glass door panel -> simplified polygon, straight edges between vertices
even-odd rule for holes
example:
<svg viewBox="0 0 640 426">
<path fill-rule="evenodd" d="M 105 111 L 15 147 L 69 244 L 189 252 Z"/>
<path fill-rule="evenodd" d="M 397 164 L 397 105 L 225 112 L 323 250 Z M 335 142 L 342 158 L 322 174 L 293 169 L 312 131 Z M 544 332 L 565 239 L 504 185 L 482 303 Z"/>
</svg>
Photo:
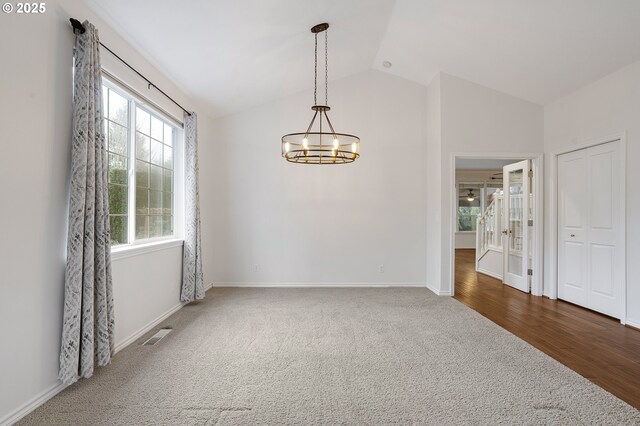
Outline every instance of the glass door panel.
<svg viewBox="0 0 640 426">
<path fill-rule="evenodd" d="M 503 234 L 503 279 L 504 283 L 525 292 L 529 291 L 528 269 L 529 259 L 529 244 L 528 232 L 530 181 L 529 176 L 530 164 L 529 159 L 521 162 L 508 165 L 503 168 L 504 193 Z"/>
</svg>

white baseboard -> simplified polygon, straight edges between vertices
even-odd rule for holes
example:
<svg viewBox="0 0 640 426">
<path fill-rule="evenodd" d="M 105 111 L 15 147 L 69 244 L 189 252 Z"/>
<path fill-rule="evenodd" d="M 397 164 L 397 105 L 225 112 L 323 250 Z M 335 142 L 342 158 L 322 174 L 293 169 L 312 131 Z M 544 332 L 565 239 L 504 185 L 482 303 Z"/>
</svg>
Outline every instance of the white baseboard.
<svg viewBox="0 0 640 426">
<path fill-rule="evenodd" d="M 403 282 L 399 283 L 395 282 L 391 283 L 306 283 L 284 282 L 217 282 L 212 284 L 212 287 L 236 287 L 281 288 L 352 288 L 356 287 L 365 288 L 396 287 L 425 287 L 425 282 Z"/>
<path fill-rule="evenodd" d="M 161 315 L 144 326 L 132 335 L 127 338 L 120 343 L 116 343 L 114 353 L 116 353 L 123 349 L 138 339 L 156 326 L 161 322 L 167 318 L 187 304 L 187 303 L 180 302 L 162 314 Z M 205 292 L 214 286 L 213 284 L 209 284 L 204 287 Z"/>
<path fill-rule="evenodd" d="M 115 344 L 114 354 L 122 350 L 145 334 L 171 315 L 176 312 L 186 304 L 181 302 L 171 308 L 156 318 L 151 321 L 147 324 L 121 342 Z"/>
<path fill-rule="evenodd" d="M 58 382 L 53 385 L 10 413 L 0 420 L 0 426 L 6 426 L 14 424 L 57 394 L 67 387 L 62 382 Z"/>
<path fill-rule="evenodd" d="M 626 321 L 626 325 L 630 326 L 639 330 L 640 330 L 640 322 L 632 320 L 627 319 Z"/>
<path fill-rule="evenodd" d="M 439 296 L 453 296 L 452 292 L 450 291 L 442 291 L 438 288 L 436 288 L 427 283 L 427 288 L 435 294 Z"/>
<path fill-rule="evenodd" d="M 13 411 L 0 420 L 0 426 L 10 425 L 18 421 L 31 412 L 63 390 L 67 387 L 60 382 L 58 382 Z M 144 326 L 132 335 L 128 337 L 121 342 L 116 344 L 114 350 L 114 354 L 122 350 L 145 334 L 171 315 L 183 307 L 186 303 L 179 303 L 174 306 Z M 205 291 L 209 290 L 214 285 L 210 284 L 205 287 Z"/>
<path fill-rule="evenodd" d="M 502 276 L 481 268 L 479 268 L 478 267 L 477 272 L 484 274 L 502 281 Z"/>
</svg>

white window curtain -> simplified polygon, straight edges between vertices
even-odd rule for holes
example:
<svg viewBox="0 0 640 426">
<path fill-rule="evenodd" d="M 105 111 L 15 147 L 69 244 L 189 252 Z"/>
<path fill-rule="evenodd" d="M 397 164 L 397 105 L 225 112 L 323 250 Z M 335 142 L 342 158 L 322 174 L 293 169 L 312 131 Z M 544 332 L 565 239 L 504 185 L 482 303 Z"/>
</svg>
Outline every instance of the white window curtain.
<svg viewBox="0 0 640 426">
<path fill-rule="evenodd" d="M 198 176 L 199 172 L 197 146 L 197 116 L 193 111 L 190 115 L 185 112 L 184 117 L 185 151 L 185 169 L 184 173 L 185 187 L 185 237 L 183 255 L 183 278 L 181 292 L 181 302 L 187 302 L 204 298 L 204 290 L 201 251 L 201 238 Z"/>
<path fill-rule="evenodd" d="M 92 375 L 96 364 L 101 367 L 110 363 L 114 348 L 114 318 L 110 253 L 110 232 L 108 206 L 108 167 L 103 124 L 101 72 L 98 31 L 93 25 L 84 21 L 85 32 L 76 34 L 74 59 L 71 184 L 65 282 L 64 308 L 59 377 L 63 383 L 70 384 L 82 377 L 86 378 Z"/>
</svg>

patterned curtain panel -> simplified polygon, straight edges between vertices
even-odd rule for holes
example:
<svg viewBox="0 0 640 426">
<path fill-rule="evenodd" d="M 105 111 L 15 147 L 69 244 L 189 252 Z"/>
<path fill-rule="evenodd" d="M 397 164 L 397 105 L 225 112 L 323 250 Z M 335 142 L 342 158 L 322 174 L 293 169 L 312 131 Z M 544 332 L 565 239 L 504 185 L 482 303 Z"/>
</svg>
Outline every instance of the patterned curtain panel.
<svg viewBox="0 0 640 426">
<path fill-rule="evenodd" d="M 195 113 L 189 115 L 185 112 L 184 117 L 185 147 L 185 236 L 183 258 L 183 279 L 181 291 L 181 301 L 186 302 L 204 298 L 204 290 L 201 251 L 201 238 L 198 176 L 199 172 L 197 148 L 197 117 Z"/>
<path fill-rule="evenodd" d="M 77 35 L 74 50 L 74 84 L 73 107 L 71 184 L 63 325 L 59 378 L 66 384 L 71 384 L 81 377 L 91 377 L 95 365 L 103 366 L 109 363 L 114 349 L 114 318 L 110 255 L 110 235 L 107 180 L 108 167 L 103 124 L 101 74 L 98 32 L 93 25 L 84 21 L 85 32 Z"/>
</svg>

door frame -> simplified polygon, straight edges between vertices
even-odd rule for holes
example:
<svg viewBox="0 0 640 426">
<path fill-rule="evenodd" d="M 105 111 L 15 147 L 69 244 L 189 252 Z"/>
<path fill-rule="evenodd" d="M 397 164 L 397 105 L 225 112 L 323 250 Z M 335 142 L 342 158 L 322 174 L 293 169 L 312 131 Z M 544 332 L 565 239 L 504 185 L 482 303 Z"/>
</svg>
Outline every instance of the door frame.
<svg viewBox="0 0 640 426">
<path fill-rule="evenodd" d="M 549 203 L 550 214 L 549 221 L 550 234 L 549 279 L 548 292 L 544 291 L 550 299 L 558 299 L 558 275 L 559 271 L 558 266 L 558 178 L 558 156 L 564 154 L 620 140 L 622 164 L 621 165 L 623 178 L 620 183 L 621 199 L 621 214 L 622 218 L 621 223 L 623 238 L 622 248 L 623 252 L 624 269 L 623 273 L 624 279 L 624 290 L 622 294 L 623 313 L 620 320 L 621 324 L 626 324 L 627 320 L 627 294 L 628 290 L 627 279 L 627 251 L 626 224 L 626 151 L 626 132 L 606 136 L 589 139 L 572 145 L 560 150 L 556 151 L 551 154 L 551 161 L 549 187 L 550 192 Z"/>
<path fill-rule="evenodd" d="M 531 160 L 533 175 L 532 188 L 536 202 L 533 209 L 533 217 L 535 228 L 532 250 L 533 257 L 532 266 L 533 272 L 531 290 L 531 294 L 538 296 L 543 296 L 543 249 L 544 243 L 543 239 L 544 233 L 544 167 L 544 153 L 492 152 L 451 152 L 450 181 L 455 187 L 456 159 L 514 159 L 514 161 Z M 449 234 L 450 245 L 449 260 L 449 286 L 452 297 L 455 293 L 455 233 L 456 221 L 452 219 L 456 212 L 457 193 L 451 188 L 450 204 L 451 208 Z"/>
</svg>

